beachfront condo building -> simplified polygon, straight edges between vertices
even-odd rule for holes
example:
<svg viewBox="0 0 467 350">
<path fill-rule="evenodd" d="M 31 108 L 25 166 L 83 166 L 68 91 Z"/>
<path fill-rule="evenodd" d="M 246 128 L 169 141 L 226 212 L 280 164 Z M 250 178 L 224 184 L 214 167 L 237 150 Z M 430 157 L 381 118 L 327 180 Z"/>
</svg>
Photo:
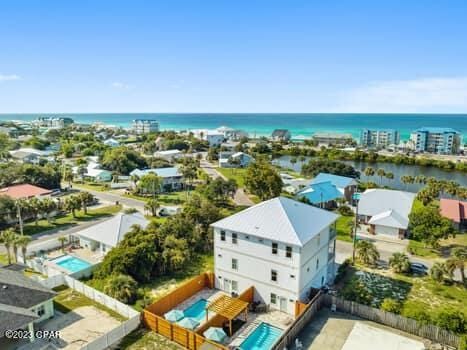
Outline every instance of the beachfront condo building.
<svg viewBox="0 0 467 350">
<path fill-rule="evenodd" d="M 134 133 L 139 135 L 142 134 L 146 134 L 159 131 L 159 124 L 156 120 L 148 119 L 136 119 L 134 120 L 133 121 L 132 128 Z"/>
<path fill-rule="evenodd" d="M 347 133 L 333 133 L 323 132 L 313 133 L 312 138 L 317 144 L 322 145 L 349 145 L 353 143 L 353 139 L 351 134 Z"/>
<path fill-rule="evenodd" d="M 251 286 L 255 287 L 255 301 L 259 301 L 275 309 L 294 315 L 296 301 L 307 301 L 312 288 L 318 288 L 333 280 L 335 275 L 335 221 L 339 216 L 331 212 L 283 197 L 278 197 L 258 204 L 214 223 L 214 246 L 215 284 L 217 288 L 234 295 Z"/>
<path fill-rule="evenodd" d="M 444 128 L 424 127 L 414 131 L 411 135 L 411 140 L 414 145 L 415 151 L 420 152 L 443 154 L 457 154 L 460 152 L 461 138 L 461 134 L 457 131 L 451 128 Z"/>
<path fill-rule="evenodd" d="M 360 145 L 364 147 L 371 148 L 385 148 L 391 145 L 398 145 L 400 141 L 400 135 L 398 131 L 393 129 L 385 129 L 377 130 L 367 129 L 363 129 L 361 132 L 360 141 Z"/>
<path fill-rule="evenodd" d="M 55 129 L 61 129 L 74 123 L 74 119 L 67 117 L 40 117 L 35 120 L 32 123 L 34 126 L 39 127 Z"/>
</svg>

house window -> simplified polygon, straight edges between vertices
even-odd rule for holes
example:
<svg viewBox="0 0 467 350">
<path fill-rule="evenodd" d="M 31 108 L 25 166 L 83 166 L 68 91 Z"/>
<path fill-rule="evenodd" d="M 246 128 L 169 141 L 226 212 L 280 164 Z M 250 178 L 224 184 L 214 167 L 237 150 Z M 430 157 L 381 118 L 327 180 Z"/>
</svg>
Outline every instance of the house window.
<svg viewBox="0 0 467 350">
<path fill-rule="evenodd" d="M 238 281 L 236 281 L 232 280 L 231 283 L 231 288 L 232 292 L 238 292 Z"/>
<path fill-rule="evenodd" d="M 225 241 L 226 239 L 226 235 L 225 231 L 220 231 L 220 237 L 221 241 Z"/>
<path fill-rule="evenodd" d="M 232 233 L 232 242 L 233 244 L 237 244 L 237 240 L 238 236 L 237 233 Z"/>
<path fill-rule="evenodd" d="M 273 293 L 271 293 L 270 296 L 270 303 L 272 304 L 276 304 L 277 302 L 277 295 Z"/>
<path fill-rule="evenodd" d="M 271 281 L 272 281 L 276 282 L 277 280 L 277 271 L 275 270 L 271 270 Z"/>
<path fill-rule="evenodd" d="M 292 247 L 288 246 L 286 248 L 286 257 L 288 258 L 292 258 Z"/>
<path fill-rule="evenodd" d="M 232 269 L 234 270 L 238 270 L 238 260 L 236 259 L 232 259 Z"/>
<path fill-rule="evenodd" d="M 272 254 L 277 254 L 278 252 L 278 244 L 276 243 L 272 243 Z"/>
<path fill-rule="evenodd" d="M 42 306 L 39 306 L 36 310 L 37 315 L 40 317 L 42 317 L 45 313 L 45 309 L 44 305 L 40 305 Z"/>
</svg>

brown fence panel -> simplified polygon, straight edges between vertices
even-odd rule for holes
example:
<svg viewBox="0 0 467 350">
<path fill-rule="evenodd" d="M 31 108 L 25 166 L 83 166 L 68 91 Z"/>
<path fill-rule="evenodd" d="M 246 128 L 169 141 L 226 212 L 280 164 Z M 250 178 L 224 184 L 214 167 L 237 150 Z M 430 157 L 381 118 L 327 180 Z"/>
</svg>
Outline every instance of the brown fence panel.
<svg viewBox="0 0 467 350">
<path fill-rule="evenodd" d="M 213 279 L 212 273 L 204 273 L 186 282 L 154 303 L 145 308 L 147 310 L 157 315 L 161 316 L 172 309 L 177 305 L 190 297 L 194 295 L 206 287 L 210 287 L 211 282 L 209 281 Z"/>
<path fill-rule="evenodd" d="M 237 298 L 243 301 L 245 301 L 249 303 L 252 303 L 254 299 L 254 288 L 255 287 L 251 286 L 240 294 Z"/>
<path fill-rule="evenodd" d="M 460 340 L 459 337 L 455 334 L 431 324 L 427 325 L 421 324 L 415 320 L 403 316 L 388 312 L 368 306 L 345 300 L 336 296 L 325 295 L 324 298 L 325 303 L 330 306 L 332 304 L 336 305 L 336 309 L 345 313 L 347 313 L 378 323 L 424 338 L 429 339 L 435 342 L 458 348 Z"/>
</svg>

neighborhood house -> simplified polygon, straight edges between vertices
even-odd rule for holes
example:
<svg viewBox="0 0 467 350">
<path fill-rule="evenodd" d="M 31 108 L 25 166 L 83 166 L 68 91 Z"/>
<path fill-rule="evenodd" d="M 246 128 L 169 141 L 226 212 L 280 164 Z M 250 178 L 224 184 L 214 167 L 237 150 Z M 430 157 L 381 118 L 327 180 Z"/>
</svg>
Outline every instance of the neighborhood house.
<svg viewBox="0 0 467 350">
<path fill-rule="evenodd" d="M 368 189 L 361 195 L 358 207 L 359 221 L 369 225 L 369 234 L 389 236 L 393 238 L 403 238 L 406 236 L 409 223 L 409 216 L 416 194 L 409 192 L 384 189 Z"/>
<path fill-rule="evenodd" d="M 457 229 L 462 231 L 467 229 L 467 202 L 452 199 L 448 199 L 442 198 L 440 201 L 440 205 L 441 215 L 451 220 L 456 228 Z"/>
<path fill-rule="evenodd" d="M 183 185 L 183 177 L 178 167 L 168 167 L 166 168 L 156 168 L 140 170 L 141 169 L 136 169 L 130 172 L 130 176 L 135 176 L 139 178 L 150 173 L 154 173 L 155 174 L 162 179 L 161 191 L 174 191 L 182 189 Z"/>
<path fill-rule="evenodd" d="M 240 168 L 247 167 L 253 160 L 254 162 L 254 158 L 247 154 L 243 152 L 220 152 L 219 155 L 219 167 L 226 168 L 233 168 L 240 167 Z"/>
<path fill-rule="evenodd" d="M 334 224 L 339 215 L 284 197 L 278 197 L 261 203 L 212 224 L 214 231 L 215 287 L 230 294 L 235 295 L 253 285 L 255 289 L 255 300 L 267 304 L 270 308 L 280 310 L 294 316 L 296 301 L 307 301 L 312 288 L 318 288 L 334 280 L 335 229 Z"/>
</svg>

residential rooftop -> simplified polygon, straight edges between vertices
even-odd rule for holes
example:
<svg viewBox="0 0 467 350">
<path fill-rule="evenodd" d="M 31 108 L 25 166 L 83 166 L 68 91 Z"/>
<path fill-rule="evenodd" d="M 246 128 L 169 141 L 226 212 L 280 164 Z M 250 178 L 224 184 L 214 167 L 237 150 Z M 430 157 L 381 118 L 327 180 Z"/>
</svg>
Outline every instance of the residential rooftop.
<svg viewBox="0 0 467 350">
<path fill-rule="evenodd" d="M 14 185 L 0 189 L 0 195 L 5 195 L 10 197 L 14 199 L 21 199 L 28 198 L 50 194 L 52 191 L 41 187 L 29 184 L 20 184 L 18 185 Z"/>
</svg>

